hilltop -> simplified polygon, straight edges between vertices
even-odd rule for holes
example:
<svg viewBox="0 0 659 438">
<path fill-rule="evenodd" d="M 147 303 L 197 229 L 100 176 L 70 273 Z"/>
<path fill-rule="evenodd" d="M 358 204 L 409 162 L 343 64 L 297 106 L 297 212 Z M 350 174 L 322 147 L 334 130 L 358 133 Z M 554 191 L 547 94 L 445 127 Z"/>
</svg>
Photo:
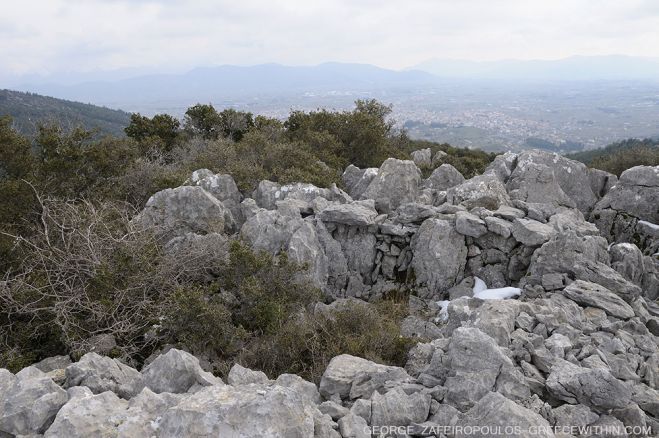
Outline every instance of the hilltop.
<svg viewBox="0 0 659 438">
<path fill-rule="evenodd" d="M 123 129 L 129 124 L 130 114 L 126 112 L 84 103 L 70 101 L 31 93 L 8 90 L 0 90 L 0 116 L 8 115 L 12 117 L 14 126 L 17 131 L 28 136 L 35 135 L 39 123 L 49 123 L 53 122 L 65 129 L 69 129 L 80 126 L 89 130 L 98 129 L 104 133 L 123 136 Z"/>
</svg>

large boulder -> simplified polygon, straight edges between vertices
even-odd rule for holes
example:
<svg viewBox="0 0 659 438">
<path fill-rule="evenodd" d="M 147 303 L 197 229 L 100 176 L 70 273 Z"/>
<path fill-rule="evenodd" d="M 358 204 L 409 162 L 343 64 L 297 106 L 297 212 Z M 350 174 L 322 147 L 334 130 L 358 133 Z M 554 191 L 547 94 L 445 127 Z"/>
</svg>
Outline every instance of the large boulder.
<svg viewBox="0 0 659 438">
<path fill-rule="evenodd" d="M 348 193 L 352 198 L 357 199 L 365 192 L 373 179 L 377 176 L 378 168 L 371 168 L 361 169 L 351 164 L 345 170 L 342 176 L 342 179 Z"/>
<path fill-rule="evenodd" d="M 449 164 L 442 164 L 441 166 L 437 167 L 425 181 L 425 186 L 435 190 L 444 191 L 452 187 L 462 184 L 465 180 L 464 176 L 453 166 Z"/>
<path fill-rule="evenodd" d="M 431 218 L 424 221 L 412 240 L 411 245 L 414 254 L 412 262 L 417 284 L 425 286 L 429 289 L 430 293 L 434 295 L 449 289 L 462 279 L 467 257 L 467 249 L 464 236 L 457 232 L 449 221 Z"/>
<path fill-rule="evenodd" d="M 317 287 L 322 288 L 326 286 L 328 278 L 329 261 L 317 236 L 315 223 L 306 219 L 303 224 L 293 233 L 289 241 L 287 249 L 287 253 L 290 259 L 300 265 L 307 264 L 309 273 L 312 280 Z"/>
<path fill-rule="evenodd" d="M 103 437 L 118 436 L 117 425 L 117 417 L 122 415 L 128 407 L 128 402 L 119 398 L 112 392 L 108 391 L 95 395 L 90 391 L 77 391 L 71 399 L 60 409 L 53 423 L 43 436 L 48 438 L 67 437 L 72 438 Z"/>
<path fill-rule="evenodd" d="M 615 317 L 623 319 L 628 319 L 634 317 L 634 309 L 621 298 L 604 287 L 587 281 L 578 280 L 565 288 L 562 293 L 566 297 L 584 307 L 595 307 L 603 310 L 608 314 Z"/>
<path fill-rule="evenodd" d="M 387 213 L 392 211 L 402 204 L 414 201 L 417 197 L 421 180 L 421 173 L 416 165 L 411 161 L 406 161 L 390 158 L 381 165 L 376 176 L 371 182 L 365 192 L 361 195 L 361 199 L 373 199 L 377 210 L 383 213 Z"/>
<path fill-rule="evenodd" d="M 243 219 L 240 204 L 242 200 L 242 196 L 232 176 L 227 174 L 214 174 L 206 168 L 193 172 L 187 184 L 201 187 L 217 199 L 222 202 L 224 206 L 230 210 L 233 219 L 235 223 L 231 224 L 232 231 L 238 231 L 243 222 Z"/>
<path fill-rule="evenodd" d="M 146 386 L 155 393 L 169 392 L 170 393 L 183 393 L 187 392 L 194 386 L 202 386 L 223 385 L 222 381 L 208 372 L 203 371 L 197 358 L 186 352 L 171 348 L 168 352 L 159 356 L 146 367 L 142 371 Z"/>
<path fill-rule="evenodd" d="M 459 185 L 449 188 L 447 192 L 447 202 L 454 205 L 462 205 L 469 209 L 476 207 L 482 207 L 491 210 L 496 210 L 502 206 L 510 206 L 511 202 L 510 198 L 502 182 L 494 175 L 490 173 L 476 176 Z"/>
<path fill-rule="evenodd" d="M 67 392 L 55 383 L 48 377 L 31 376 L 26 375 L 13 377 L 6 371 L 4 375 L 0 374 L 0 425 L 0 437 L 4 434 L 17 435 L 34 435 L 43 433 L 50 424 L 59 410 L 68 400 Z"/>
<path fill-rule="evenodd" d="M 659 222 L 659 188 L 659 166 L 637 166 L 626 170 L 622 173 L 618 182 L 596 206 L 596 211 L 607 208 L 615 210 L 619 212 L 625 212 L 640 219 L 655 223 Z"/>
<path fill-rule="evenodd" d="M 556 206 L 575 207 L 575 202 L 568 196 L 567 196 L 558 183 L 553 170 L 546 165 L 532 162 L 520 161 L 512 173 L 506 187 L 512 199 L 530 203 L 546 203 Z"/>
<path fill-rule="evenodd" d="M 125 399 L 129 399 L 139 393 L 144 387 L 144 381 L 141 373 L 115 359 L 93 353 L 87 353 L 77 362 L 71 365 L 66 368 L 66 387 L 83 386 L 88 388 L 95 394 L 99 394 L 106 391 L 111 391 Z"/>
<path fill-rule="evenodd" d="M 565 361 L 560 361 L 552 367 L 546 382 L 547 389 L 556 398 L 572 404 L 580 403 L 590 407 L 600 412 L 604 412 L 610 409 L 623 408 L 629 405 L 632 393 L 630 387 L 614 377 L 608 370 L 601 368 L 583 368 Z"/>
<path fill-rule="evenodd" d="M 166 189 L 155 194 L 148 200 L 144 209 L 136 218 L 136 222 L 145 227 L 154 228 L 170 238 L 188 233 L 205 234 L 216 232 L 222 234 L 225 230 L 225 223 L 233 221 L 231 213 L 222 203 L 201 187 L 193 186 L 183 186 L 172 189 Z"/>
<path fill-rule="evenodd" d="M 447 377 L 444 384 L 447 390 L 444 400 L 460 410 L 465 411 L 471 407 L 486 394 L 491 391 L 498 391 L 510 398 L 521 398 L 529 397 L 530 393 L 522 374 L 516 370 L 513 363 L 500 346 L 492 338 L 476 328 L 460 327 L 453 331 L 448 348 L 445 354 L 440 350 L 436 350 L 426 372 L 439 378 Z"/>
<path fill-rule="evenodd" d="M 356 201 L 345 204 L 334 203 L 327 206 L 319 212 L 318 217 L 324 222 L 328 222 L 353 226 L 366 226 L 373 225 L 375 218 L 378 214 L 375 208 L 375 204 L 373 200 L 364 200 L 362 201 Z"/>
<path fill-rule="evenodd" d="M 530 184 L 535 176 L 547 179 L 549 173 L 545 171 L 545 176 L 541 176 L 543 166 L 549 168 L 553 173 L 553 179 L 548 180 L 548 186 L 542 187 L 541 181 L 532 184 L 542 195 L 538 197 L 555 201 L 560 201 L 562 206 L 566 202 L 576 207 L 585 214 L 589 213 L 599 198 L 592 190 L 590 172 L 586 165 L 577 161 L 568 159 L 558 154 L 537 150 L 521 152 L 513 163 L 512 172 L 508 183 L 511 188 L 516 186 L 514 180 L 518 177 L 524 177 Z M 572 202 L 568 202 L 557 190 L 552 180 L 558 185 L 564 194 L 568 196 Z M 518 172 L 518 168 L 523 169 Z M 531 173 L 526 174 L 527 170 Z"/>
<path fill-rule="evenodd" d="M 546 438 L 553 438 L 554 434 L 550 425 L 541 415 L 529 409 L 523 407 L 508 399 L 499 393 L 491 392 L 486 395 L 457 422 L 455 438 L 480 437 L 484 438 L 496 435 L 524 438 L 530 436 Z"/>
<path fill-rule="evenodd" d="M 338 396 L 342 399 L 347 399 L 350 395 L 354 384 L 364 380 L 371 380 L 378 376 L 382 377 L 387 381 L 404 381 L 411 378 L 403 368 L 379 364 L 365 359 L 345 354 L 335 357 L 331 360 L 322 376 L 319 387 L 320 394 L 328 399 L 334 396 Z M 352 391 L 354 396 L 356 391 Z"/>
<path fill-rule="evenodd" d="M 274 255 L 279 253 L 287 248 L 291 238 L 296 231 L 302 226 L 303 222 L 301 216 L 297 213 L 291 211 L 273 210 L 261 209 L 246 221 L 242 227 L 240 233 L 241 237 L 251 245 L 253 249 L 265 251 Z"/>
<path fill-rule="evenodd" d="M 542 284 L 542 277 L 548 274 L 564 274 L 571 278 L 595 283 L 600 285 L 630 302 L 640 295 L 641 288 L 628 281 L 608 265 L 609 261 L 606 240 L 597 236 L 579 236 L 571 231 L 557 234 L 535 251 L 532 257 L 527 276 L 522 280 L 528 284 Z"/>
<path fill-rule="evenodd" d="M 383 395 L 375 393 L 371 400 L 371 424 L 374 426 L 407 426 L 413 423 L 420 423 L 425 421 L 428 417 L 431 401 L 431 396 L 427 393 L 417 392 L 410 395 L 406 394 L 402 388 L 397 387 Z"/>
<path fill-rule="evenodd" d="M 410 156 L 414 163 L 419 167 L 424 167 L 429 168 L 432 164 L 432 152 L 430 148 L 425 148 L 427 149 L 422 149 L 411 152 Z"/>
<path fill-rule="evenodd" d="M 307 438 L 314 436 L 314 409 L 306 405 L 296 392 L 281 386 L 265 386 L 254 384 L 239 387 L 227 386 L 213 386 L 196 392 L 165 412 L 161 419 L 158 436 L 164 438 L 173 438 L 183 436 L 204 436 L 256 438 L 267 437 Z"/>
<path fill-rule="evenodd" d="M 619 180 L 594 207 L 589 219 L 594 222 L 600 230 L 602 234 L 610 240 L 618 242 L 629 241 L 638 237 L 636 234 L 654 230 L 642 230 L 643 226 L 637 226 L 639 220 L 654 224 L 659 223 L 659 175 L 659 166 L 638 166 L 625 170 L 621 175 Z"/>
</svg>

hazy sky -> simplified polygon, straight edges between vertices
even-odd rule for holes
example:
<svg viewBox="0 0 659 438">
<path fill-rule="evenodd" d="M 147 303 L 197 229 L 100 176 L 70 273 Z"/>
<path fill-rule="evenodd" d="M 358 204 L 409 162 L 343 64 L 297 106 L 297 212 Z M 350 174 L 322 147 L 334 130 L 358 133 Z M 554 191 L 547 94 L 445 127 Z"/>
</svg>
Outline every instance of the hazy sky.
<svg viewBox="0 0 659 438">
<path fill-rule="evenodd" d="M 554 59 L 578 54 L 587 55 L 618 54 L 659 57 L 659 1 L 655 0 L 230 0 L 4 0 L 0 12 L 0 75 L 39 74 L 73 71 L 108 70 L 127 68 L 174 68 L 182 70 L 201 65 L 232 64 L 248 65 L 269 62 L 299 65 L 333 61 L 370 63 L 389 68 L 404 68 L 434 57 L 478 60 L 511 59 Z"/>
</svg>

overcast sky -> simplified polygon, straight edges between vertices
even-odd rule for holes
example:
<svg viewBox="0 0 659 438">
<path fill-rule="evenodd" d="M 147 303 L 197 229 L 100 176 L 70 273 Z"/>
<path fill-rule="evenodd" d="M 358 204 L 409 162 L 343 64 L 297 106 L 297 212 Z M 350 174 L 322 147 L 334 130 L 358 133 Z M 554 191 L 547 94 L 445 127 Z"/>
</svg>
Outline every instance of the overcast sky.
<svg viewBox="0 0 659 438">
<path fill-rule="evenodd" d="M 224 64 L 248 65 L 269 62 L 298 65 L 335 61 L 369 63 L 390 68 L 404 68 L 432 58 L 447 58 L 477 60 L 515 59 L 554 59 L 575 55 L 620 54 L 659 57 L 659 1 L 653 0 L 230 0 L 6 0 L 0 10 L 0 76 L 136 68 L 185 70 L 197 66 Z"/>
</svg>

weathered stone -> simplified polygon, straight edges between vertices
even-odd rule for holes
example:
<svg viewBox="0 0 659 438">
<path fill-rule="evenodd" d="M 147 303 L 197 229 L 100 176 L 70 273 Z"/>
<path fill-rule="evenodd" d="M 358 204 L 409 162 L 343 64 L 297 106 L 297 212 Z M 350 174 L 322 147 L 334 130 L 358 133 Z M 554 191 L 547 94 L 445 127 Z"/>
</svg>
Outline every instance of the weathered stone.
<svg viewBox="0 0 659 438">
<path fill-rule="evenodd" d="M 454 285 L 461 279 L 466 262 L 467 250 L 464 236 L 460 235 L 448 221 L 436 219 L 427 219 L 421 226 L 413 238 L 411 244 L 414 255 L 412 262 L 417 284 L 427 286 L 433 294 L 447 290 Z"/>
<path fill-rule="evenodd" d="M 136 220 L 142 227 L 154 228 L 170 238 L 187 233 L 205 234 L 214 232 L 223 233 L 225 229 L 225 222 L 233 220 L 230 211 L 217 199 L 200 187 L 184 186 L 171 189 L 167 189 L 154 194 L 147 202 L 143 211 L 137 216 Z"/>
<path fill-rule="evenodd" d="M 607 370 L 583 368 L 564 361 L 552 366 L 551 372 L 546 381 L 547 388 L 554 397 L 572 404 L 580 403 L 601 411 L 611 409 L 626 407 L 631 399 L 631 391 L 629 387 L 614 377 Z"/>
<path fill-rule="evenodd" d="M 411 152 L 410 156 L 413 162 L 419 167 L 430 167 L 432 164 L 432 152 L 430 148 L 422 149 Z"/>
<path fill-rule="evenodd" d="M 479 400 L 477 404 L 466 413 L 456 424 L 461 427 L 456 428 L 455 438 L 478 437 L 490 437 L 494 431 L 503 430 L 506 437 L 514 437 L 525 438 L 532 435 L 538 437 L 554 438 L 554 436 L 549 423 L 540 415 L 515 403 L 498 393 L 490 392 Z"/>
<path fill-rule="evenodd" d="M 162 416 L 158 436 L 164 438 L 187 436 L 237 436 L 248 438 L 275 436 L 298 438 L 306 438 L 314 435 L 314 410 L 305 406 L 303 401 L 295 392 L 280 386 L 270 386 L 250 385 L 235 387 L 226 385 L 205 388 L 185 398 L 182 402 L 166 411 Z"/>
<path fill-rule="evenodd" d="M 581 280 L 577 280 L 564 289 L 563 295 L 584 307 L 590 306 L 602 309 L 608 314 L 623 319 L 627 319 L 634 316 L 634 310 L 624 300 L 604 287 L 597 284 Z"/>
<path fill-rule="evenodd" d="M 436 168 L 425 182 L 425 186 L 434 190 L 445 191 L 455 186 L 462 184 L 465 180 L 463 176 L 456 168 L 449 164 L 443 164 Z"/>
<path fill-rule="evenodd" d="M 500 180 L 494 174 L 484 174 L 472 178 L 459 185 L 453 187 L 447 190 L 447 202 L 455 205 L 460 204 L 469 209 L 476 207 L 483 207 L 493 211 L 503 206 L 511 206 L 511 201 L 509 196 Z"/>
<path fill-rule="evenodd" d="M 397 387 L 383 395 L 374 392 L 372 399 L 371 422 L 372 426 L 406 426 L 412 423 L 419 423 L 425 421 L 429 414 L 431 396 L 420 391 L 409 395 L 402 389 Z"/>
<path fill-rule="evenodd" d="M 142 372 L 146 386 L 151 390 L 156 393 L 168 392 L 173 393 L 185 393 L 194 385 L 204 386 L 219 385 L 223 385 L 222 381 L 210 373 L 203 371 L 199 364 L 199 360 L 195 357 L 186 352 L 171 348 L 168 352 L 159 356 L 145 368 Z"/>
<path fill-rule="evenodd" d="M 377 176 L 378 170 L 377 168 L 360 169 L 353 165 L 349 165 L 344 172 L 342 176 L 343 181 L 349 194 L 352 198 L 357 199 L 364 193 L 373 179 Z"/>
<path fill-rule="evenodd" d="M 117 428 L 118 424 L 117 417 L 121 416 L 128 407 L 128 402 L 119 398 L 113 392 L 107 391 L 96 395 L 89 393 L 73 396 L 59 411 L 52 425 L 48 429 L 43 437 L 66 437 L 75 438 L 119 436 Z"/>
<path fill-rule="evenodd" d="M 6 375 L 3 386 L 7 386 L 0 401 L 0 433 L 16 435 L 33 435 L 43 433 L 50 424 L 59 410 L 68 400 L 67 393 L 48 377 L 26 378 L 10 378 Z M 4 390 L 0 385 L 0 391 Z"/>
<path fill-rule="evenodd" d="M 531 219 L 515 219 L 513 223 L 512 232 L 513 237 L 519 242 L 527 246 L 538 246 L 548 241 L 555 232 L 552 227 Z"/>
<path fill-rule="evenodd" d="M 414 201 L 417 197 L 421 180 L 421 173 L 413 161 L 405 161 L 389 158 L 380 166 L 377 175 L 371 182 L 365 192 L 361 195 L 360 199 L 374 199 L 376 209 L 380 212 L 387 213 L 392 211 L 402 204 Z"/>
<path fill-rule="evenodd" d="M 559 185 L 552 169 L 546 165 L 522 160 L 513 171 L 506 185 L 511 198 L 531 203 L 545 203 L 557 206 L 575 207 L 574 201 L 566 195 Z"/>
<path fill-rule="evenodd" d="M 366 200 L 362 201 L 357 201 L 347 204 L 332 204 L 323 209 L 318 216 L 322 221 L 343 224 L 350 226 L 366 226 L 373 225 L 375 219 L 378 214 L 375 208 L 375 204 L 373 200 Z"/>
<path fill-rule="evenodd" d="M 84 386 L 88 388 L 95 394 L 99 394 L 106 391 L 111 391 L 123 398 L 129 399 L 138 394 L 145 386 L 143 377 L 138 371 L 126 365 L 115 359 L 93 353 L 87 353 L 77 362 L 72 364 L 66 368 L 66 382 L 65 387 Z"/>
<path fill-rule="evenodd" d="M 488 231 L 503 237 L 503 238 L 507 238 L 511 236 L 512 232 L 512 223 L 503 219 L 492 216 L 489 216 L 484 218 Z"/>
<path fill-rule="evenodd" d="M 455 228 L 457 232 L 466 236 L 469 236 L 477 238 L 482 236 L 487 233 L 487 228 L 485 222 L 473 214 L 465 212 L 456 212 L 456 219 Z"/>
<path fill-rule="evenodd" d="M 335 394 L 346 400 L 349 396 L 354 382 L 364 376 L 380 374 L 385 374 L 392 380 L 405 380 L 409 378 L 405 370 L 401 368 L 383 365 L 350 355 L 344 354 L 335 357 L 331 360 L 322 377 L 319 387 L 321 395 L 329 399 Z"/>
<path fill-rule="evenodd" d="M 236 386 L 236 385 L 257 384 L 265 384 L 269 382 L 268 377 L 262 371 L 254 371 L 235 363 L 230 370 L 227 379 L 228 384 Z"/>
<path fill-rule="evenodd" d="M 248 219 L 242 227 L 240 233 L 242 238 L 246 240 L 254 249 L 266 251 L 272 254 L 277 254 L 288 247 L 288 244 L 293 234 L 298 228 L 302 226 L 303 222 L 299 214 L 293 215 L 283 214 L 277 210 L 261 210 Z"/>
</svg>

